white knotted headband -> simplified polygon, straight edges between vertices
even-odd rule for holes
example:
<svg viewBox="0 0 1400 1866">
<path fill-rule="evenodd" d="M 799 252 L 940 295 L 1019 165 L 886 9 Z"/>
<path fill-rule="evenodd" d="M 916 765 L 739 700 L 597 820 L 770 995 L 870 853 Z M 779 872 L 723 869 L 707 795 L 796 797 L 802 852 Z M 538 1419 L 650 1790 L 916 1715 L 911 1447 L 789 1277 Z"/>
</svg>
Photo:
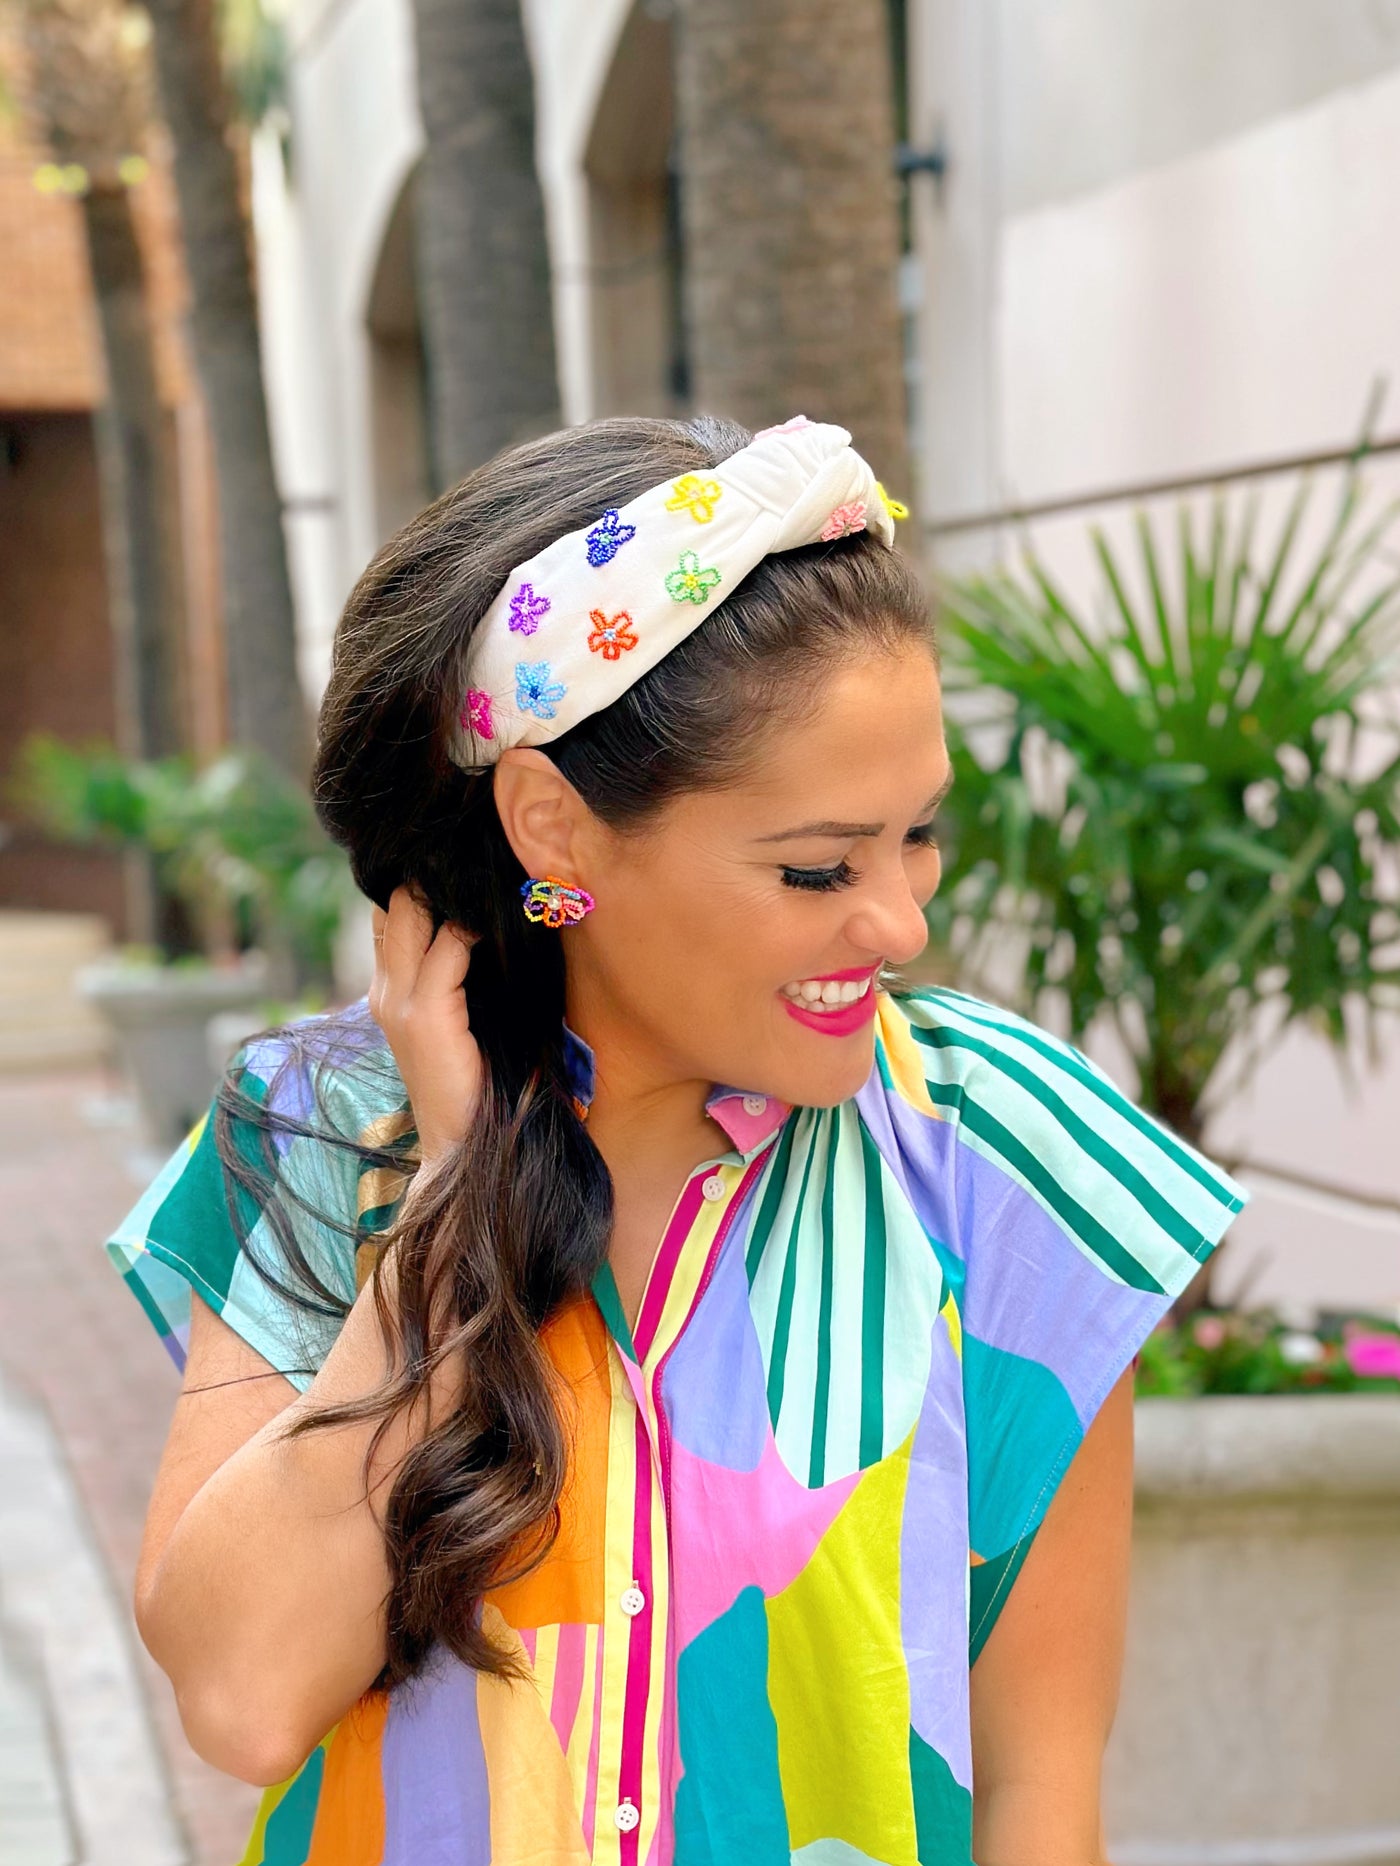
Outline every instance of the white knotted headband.
<svg viewBox="0 0 1400 1866">
<path fill-rule="evenodd" d="M 765 556 L 868 529 L 888 546 L 893 543 L 893 506 L 843 428 L 797 419 L 758 434 L 749 445 L 720 464 L 667 481 L 561 539 L 513 572 L 473 636 L 453 758 L 466 768 L 493 763 L 507 747 L 543 745 L 608 705 L 690 634 Z"/>
</svg>

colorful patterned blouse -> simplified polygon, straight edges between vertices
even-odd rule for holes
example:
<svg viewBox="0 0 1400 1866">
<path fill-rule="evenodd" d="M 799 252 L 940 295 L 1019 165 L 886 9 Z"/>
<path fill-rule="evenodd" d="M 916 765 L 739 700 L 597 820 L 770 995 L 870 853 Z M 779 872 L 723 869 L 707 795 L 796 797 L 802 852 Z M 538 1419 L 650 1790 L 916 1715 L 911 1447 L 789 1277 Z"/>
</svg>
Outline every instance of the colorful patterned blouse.
<svg viewBox="0 0 1400 1866">
<path fill-rule="evenodd" d="M 485 1624 L 527 1656 L 534 1684 L 482 1678 L 444 1654 L 406 1688 L 360 1699 L 290 1780 L 266 1792 L 242 1866 L 854 1866 L 971 1866 L 969 1675 L 1085 1429 L 1151 1329 L 1217 1242 L 1245 1194 L 1126 1099 L 1080 1053 L 1003 1010 L 946 989 L 881 996 L 874 1069 L 860 1094 L 834 1109 L 787 1108 L 759 1094 L 713 1091 L 717 1152 L 690 1177 L 666 1227 L 633 1331 L 608 1271 L 546 1326 L 547 1349 L 576 1397 L 572 1467 L 559 1541 L 543 1567 L 485 1602 Z M 208 1126 L 181 1149 L 106 1248 L 181 1365 L 192 1286 L 242 1336 L 304 1389 L 339 1325 L 328 1317 L 319 1338 L 251 1270 L 239 1239 L 267 1247 L 266 1224 L 243 1193 L 228 1199 Z M 309 1204 L 343 1212 L 351 1238 L 305 1219 L 300 1242 L 328 1285 L 352 1298 L 401 1187 L 350 1154 L 293 1139 L 279 1169 Z M 363 1011 L 342 1025 L 380 1066 L 335 1071 L 336 1118 L 378 1145 L 408 1128 L 402 1086 Z M 264 1042 L 235 1061 L 247 1087 L 264 1096 L 279 1055 Z M 575 1038 L 571 1056 L 581 1100 L 591 1093 L 591 1056 Z M 305 1080 L 277 1088 L 299 1114 L 311 1105 Z"/>
</svg>

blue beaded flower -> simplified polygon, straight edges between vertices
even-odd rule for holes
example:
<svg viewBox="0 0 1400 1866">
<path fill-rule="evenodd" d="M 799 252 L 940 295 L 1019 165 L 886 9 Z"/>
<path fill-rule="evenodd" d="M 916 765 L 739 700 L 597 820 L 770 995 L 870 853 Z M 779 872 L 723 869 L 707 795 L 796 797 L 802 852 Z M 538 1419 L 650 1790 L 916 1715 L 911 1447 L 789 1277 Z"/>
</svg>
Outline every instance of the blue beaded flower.
<svg viewBox="0 0 1400 1866">
<path fill-rule="evenodd" d="M 553 680 L 550 663 L 524 663 L 516 664 L 516 702 L 521 711 L 528 712 L 543 720 L 552 720 L 556 715 L 556 703 L 565 697 L 566 686 Z"/>
<path fill-rule="evenodd" d="M 611 561 L 621 546 L 635 536 L 636 526 L 623 523 L 616 509 L 608 509 L 596 526 L 587 533 L 586 541 L 588 561 L 594 567 L 601 567 Z"/>
</svg>

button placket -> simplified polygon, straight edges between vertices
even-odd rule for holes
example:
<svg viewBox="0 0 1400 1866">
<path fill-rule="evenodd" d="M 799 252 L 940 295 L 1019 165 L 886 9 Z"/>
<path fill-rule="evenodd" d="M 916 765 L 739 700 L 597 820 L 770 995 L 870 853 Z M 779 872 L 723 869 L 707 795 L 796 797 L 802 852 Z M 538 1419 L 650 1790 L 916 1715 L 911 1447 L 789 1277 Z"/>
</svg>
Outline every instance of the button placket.
<svg viewBox="0 0 1400 1866">
<path fill-rule="evenodd" d="M 629 1833 L 637 1827 L 640 1821 L 640 1812 L 630 1797 L 623 1799 L 614 1812 L 613 1819 L 616 1826 L 622 1833 Z"/>
</svg>

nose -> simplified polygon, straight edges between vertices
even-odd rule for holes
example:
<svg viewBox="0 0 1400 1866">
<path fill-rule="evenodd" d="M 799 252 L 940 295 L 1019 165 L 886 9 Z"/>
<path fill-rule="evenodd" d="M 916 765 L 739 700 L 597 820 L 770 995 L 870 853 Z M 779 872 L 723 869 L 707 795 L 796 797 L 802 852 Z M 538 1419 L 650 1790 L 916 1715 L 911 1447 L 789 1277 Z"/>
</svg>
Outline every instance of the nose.
<svg viewBox="0 0 1400 1866">
<path fill-rule="evenodd" d="M 920 901 L 910 888 L 907 875 L 901 869 L 870 889 L 869 896 L 854 906 L 847 936 L 859 950 L 877 953 L 893 964 L 909 964 L 923 951 L 928 939 L 928 928 Z"/>
</svg>

